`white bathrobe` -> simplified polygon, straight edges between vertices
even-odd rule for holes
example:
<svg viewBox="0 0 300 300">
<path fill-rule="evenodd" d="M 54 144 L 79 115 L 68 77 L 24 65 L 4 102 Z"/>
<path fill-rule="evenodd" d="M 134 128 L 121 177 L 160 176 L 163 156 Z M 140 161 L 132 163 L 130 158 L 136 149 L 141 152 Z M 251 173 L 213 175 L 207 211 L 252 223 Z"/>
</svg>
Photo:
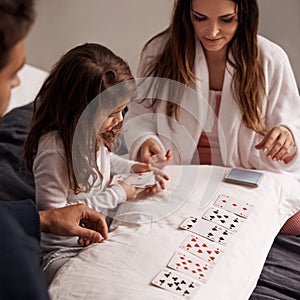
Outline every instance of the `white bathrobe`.
<svg viewBox="0 0 300 300">
<path fill-rule="evenodd" d="M 263 137 L 245 126 L 242 121 L 242 116 L 231 91 L 233 68 L 227 63 L 222 91 L 222 98 L 219 112 L 218 131 L 221 154 L 225 166 L 232 167 L 240 167 L 274 171 L 299 172 L 300 168 L 299 148 L 300 128 L 300 99 L 295 79 L 286 53 L 277 45 L 263 37 L 258 36 L 259 56 L 264 69 L 266 85 L 266 95 L 263 101 L 263 109 L 262 114 L 266 121 L 267 126 L 270 131 L 274 126 L 282 124 L 289 128 L 293 134 L 296 142 L 296 156 L 290 163 L 286 164 L 270 160 L 262 150 L 255 149 L 255 145 L 261 141 Z M 123 130 L 127 147 L 131 159 L 136 159 L 141 145 L 147 138 L 154 138 L 164 150 L 173 149 L 173 164 L 192 164 L 198 141 L 203 129 L 209 130 L 212 123 L 213 110 L 207 104 L 209 92 L 209 84 L 208 69 L 204 53 L 200 41 L 196 38 L 196 52 L 194 71 L 199 80 L 195 87 L 195 91 L 185 87 L 184 95 L 180 100 L 181 109 L 178 122 L 172 119 L 172 129 L 169 125 L 171 119 L 165 116 L 166 101 L 162 101 L 154 114 L 154 109 L 146 106 L 148 102 L 132 101 L 129 105 L 129 110 L 125 118 Z M 142 74 L 149 60 L 159 52 L 163 44 L 164 36 L 152 41 L 143 54 L 139 65 L 138 76 Z M 177 87 L 175 82 L 170 82 L 160 95 L 160 99 L 167 100 L 175 98 L 169 94 Z M 150 99 L 152 94 L 144 92 L 144 86 L 137 97 L 139 100 L 146 95 Z"/>
</svg>

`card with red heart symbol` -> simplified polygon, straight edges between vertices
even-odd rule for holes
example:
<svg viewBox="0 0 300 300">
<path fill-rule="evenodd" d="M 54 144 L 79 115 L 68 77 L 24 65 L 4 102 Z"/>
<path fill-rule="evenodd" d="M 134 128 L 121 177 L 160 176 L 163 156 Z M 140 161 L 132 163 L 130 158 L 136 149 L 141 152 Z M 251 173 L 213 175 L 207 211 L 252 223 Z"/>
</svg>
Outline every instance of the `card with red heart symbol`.
<svg viewBox="0 0 300 300">
<path fill-rule="evenodd" d="M 219 244 L 213 243 L 204 238 L 203 238 L 199 236 L 191 235 L 185 239 L 180 245 L 180 248 L 185 250 L 192 254 L 193 254 L 207 262 L 211 264 L 211 265 L 215 265 L 222 255 L 224 251 L 223 251 L 221 246 Z"/>
<path fill-rule="evenodd" d="M 188 276 L 190 276 L 204 283 L 206 283 L 209 275 L 213 269 L 213 266 L 212 266 L 208 263 L 188 253 L 178 252 L 176 252 L 173 256 L 167 266 L 178 271 Z"/>
</svg>

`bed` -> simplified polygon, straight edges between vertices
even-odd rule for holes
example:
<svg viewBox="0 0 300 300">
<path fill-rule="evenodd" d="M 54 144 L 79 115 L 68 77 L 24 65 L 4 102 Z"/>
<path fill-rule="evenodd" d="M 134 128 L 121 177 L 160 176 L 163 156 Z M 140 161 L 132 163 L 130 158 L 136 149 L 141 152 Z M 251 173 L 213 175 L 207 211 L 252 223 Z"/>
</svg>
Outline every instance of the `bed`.
<svg viewBox="0 0 300 300">
<path fill-rule="evenodd" d="M 151 280 L 162 269 L 166 267 L 170 258 L 190 232 L 178 228 L 182 221 L 189 215 L 201 216 L 206 209 L 212 205 L 219 194 L 224 194 L 245 199 L 254 205 L 254 209 L 247 220 L 226 246 L 222 258 L 214 268 L 207 282 L 202 285 L 193 299 L 282 299 L 300 299 L 300 238 L 277 234 L 285 220 L 300 208 L 299 197 L 299 183 L 285 175 L 266 173 L 260 187 L 256 189 L 228 184 L 221 181 L 228 169 L 208 166 L 169 166 L 168 170 L 171 180 L 167 187 L 167 191 L 145 201 L 140 200 L 129 205 L 125 204 L 120 207 L 114 220 L 108 240 L 99 244 L 95 244 L 85 249 L 76 257 L 70 260 L 58 273 L 48 289 L 52 299 L 152 299 L 177 299 L 176 295 L 151 285 Z M 19 163 L 23 145 L 29 125 L 32 109 L 31 101 L 36 93 L 30 83 L 28 95 L 24 84 L 21 92 L 15 91 L 14 104 L 0 122 L 0 165 L 1 169 L 0 192 L 1 199 L 7 201 L 34 198 L 34 182 L 32 176 L 20 172 Z M 23 74 L 23 81 L 35 82 L 35 87 L 39 86 L 46 73 L 30 66 Z M 14 109 L 13 106 L 24 105 Z"/>
</svg>

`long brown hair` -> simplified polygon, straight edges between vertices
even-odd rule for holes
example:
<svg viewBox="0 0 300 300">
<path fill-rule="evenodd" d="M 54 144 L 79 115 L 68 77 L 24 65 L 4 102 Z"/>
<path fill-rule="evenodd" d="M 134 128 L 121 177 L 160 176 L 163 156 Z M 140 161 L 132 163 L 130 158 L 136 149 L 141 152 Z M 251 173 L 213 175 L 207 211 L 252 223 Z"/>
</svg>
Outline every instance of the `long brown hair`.
<svg viewBox="0 0 300 300">
<path fill-rule="evenodd" d="M 35 16 L 34 7 L 34 0 L 7 0 L 5 1 L 0 1 L 0 70 L 5 67 L 8 61 L 9 52 L 14 45 L 19 41 L 25 37 L 34 21 Z"/>
<path fill-rule="evenodd" d="M 238 15 L 238 28 L 233 38 L 230 42 L 227 48 L 227 58 L 229 62 L 234 68 L 232 87 L 233 94 L 242 114 L 244 124 L 259 133 L 264 134 L 266 130 L 265 122 L 262 118 L 261 114 L 262 106 L 262 99 L 265 89 L 265 78 L 262 66 L 258 58 L 257 31 L 258 27 L 259 9 L 256 0 L 231 0 L 237 3 Z M 174 4 L 173 13 L 169 27 L 149 40 L 143 48 L 143 52 L 151 42 L 158 38 L 166 39 L 162 51 L 150 61 L 142 75 L 146 77 L 151 76 L 171 79 L 190 86 L 198 79 L 192 71 L 195 57 L 195 46 L 194 29 L 191 20 L 190 14 L 191 0 L 177 0 Z M 174 103 L 168 102 L 166 114 L 177 118 L 178 114 L 178 105 Z M 160 100 L 154 99 L 151 105 L 156 108 Z M 232 54 L 233 60 L 229 60 L 229 53 Z"/>
<path fill-rule="evenodd" d="M 98 44 L 88 43 L 73 48 L 62 57 L 52 69 L 48 77 L 43 84 L 34 101 L 34 110 L 29 133 L 24 148 L 24 163 L 32 173 L 34 159 L 37 153 L 39 140 L 42 136 L 51 131 L 58 131 L 63 143 L 65 152 L 70 183 L 75 193 L 82 191 L 89 191 L 100 174 L 97 166 L 96 159 L 100 140 L 110 151 L 120 126 L 116 128 L 109 134 L 99 136 L 99 128 L 94 128 L 97 113 L 104 111 L 103 102 L 95 101 L 101 98 L 102 92 L 107 91 L 118 83 L 125 82 L 126 96 L 110 92 L 110 98 L 114 100 L 105 107 L 107 113 L 106 117 L 112 112 L 123 99 L 115 99 L 132 96 L 135 88 L 132 74 L 127 63 L 107 48 Z M 76 150 L 72 149 L 75 130 L 81 116 L 88 108 L 91 112 L 86 125 L 81 137 L 83 145 L 93 145 L 93 149 L 87 149 L 83 146 Z M 92 183 L 88 180 L 83 184 L 79 182 L 74 171 L 73 155 L 76 155 L 76 165 L 84 170 L 86 179 L 92 177 Z M 97 138 L 96 142 L 89 140 Z"/>
</svg>

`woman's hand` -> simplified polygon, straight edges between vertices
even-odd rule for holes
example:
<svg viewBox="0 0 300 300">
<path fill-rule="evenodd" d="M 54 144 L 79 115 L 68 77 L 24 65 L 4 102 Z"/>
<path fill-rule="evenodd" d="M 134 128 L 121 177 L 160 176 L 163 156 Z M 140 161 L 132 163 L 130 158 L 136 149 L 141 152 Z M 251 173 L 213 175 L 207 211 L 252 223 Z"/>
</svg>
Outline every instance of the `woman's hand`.
<svg viewBox="0 0 300 300">
<path fill-rule="evenodd" d="M 149 163 L 145 163 L 141 162 L 142 163 L 136 162 L 138 163 L 134 163 L 131 167 L 131 170 L 135 173 L 139 173 L 151 171 L 151 165 Z"/>
<path fill-rule="evenodd" d="M 138 157 L 140 161 L 145 163 L 149 163 L 151 156 L 156 155 L 164 156 L 165 157 L 166 161 L 166 163 L 169 163 L 171 161 L 172 157 L 172 152 L 169 148 L 169 151 L 168 149 L 165 155 L 163 154 L 162 150 L 159 145 L 156 141 L 150 138 L 145 141 L 140 148 Z"/>
<path fill-rule="evenodd" d="M 294 157 L 296 155 L 289 155 L 295 145 L 295 141 L 291 132 L 287 127 L 283 126 L 276 126 L 270 130 L 259 144 L 256 145 L 255 148 L 260 150 L 263 149 L 263 151 L 267 153 L 267 157 L 273 160 L 279 161 L 283 161 L 286 163 L 290 162 Z"/>
</svg>

